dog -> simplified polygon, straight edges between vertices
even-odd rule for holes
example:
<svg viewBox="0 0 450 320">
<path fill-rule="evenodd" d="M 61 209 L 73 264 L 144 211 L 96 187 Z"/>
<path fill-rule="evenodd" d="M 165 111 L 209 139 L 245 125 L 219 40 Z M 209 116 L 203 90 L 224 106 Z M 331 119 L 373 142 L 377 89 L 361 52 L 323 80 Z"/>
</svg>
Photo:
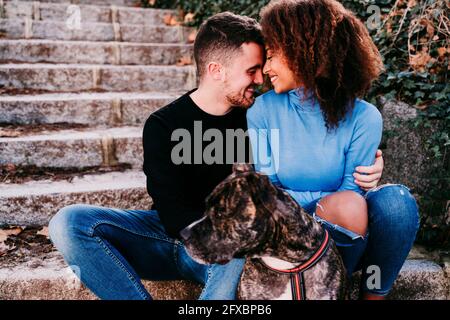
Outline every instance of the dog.
<svg viewBox="0 0 450 320">
<path fill-rule="evenodd" d="M 267 176 L 255 172 L 252 166 L 247 164 L 235 164 L 231 175 L 218 185 L 206 199 L 206 208 L 204 217 L 185 228 L 180 232 L 188 252 L 193 259 L 202 264 L 225 263 L 234 258 L 246 258 L 237 293 L 238 300 L 334 300 L 347 298 L 348 284 L 344 265 L 335 245 L 328 232 L 296 203 L 288 193 L 273 185 Z"/>
</svg>

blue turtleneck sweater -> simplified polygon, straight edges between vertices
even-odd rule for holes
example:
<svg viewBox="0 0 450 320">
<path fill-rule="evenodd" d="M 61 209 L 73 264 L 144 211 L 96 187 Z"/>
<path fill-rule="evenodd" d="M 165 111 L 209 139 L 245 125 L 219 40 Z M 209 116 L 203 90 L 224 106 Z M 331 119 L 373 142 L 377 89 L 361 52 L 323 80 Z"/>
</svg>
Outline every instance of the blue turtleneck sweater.
<svg viewBox="0 0 450 320">
<path fill-rule="evenodd" d="M 354 109 L 340 122 L 338 127 L 335 131 L 327 132 L 323 115 L 317 101 L 310 95 L 305 96 L 303 90 L 295 89 L 288 92 L 280 94 L 270 91 L 258 97 L 253 106 L 247 111 L 247 119 L 256 170 L 268 175 L 274 183 L 288 192 L 301 206 L 305 206 L 315 200 L 337 191 L 350 190 L 363 194 L 362 190 L 355 184 L 353 174 L 357 166 L 367 166 L 373 164 L 376 152 L 380 142 L 382 133 L 382 116 L 375 106 L 363 100 L 356 99 Z"/>
</svg>

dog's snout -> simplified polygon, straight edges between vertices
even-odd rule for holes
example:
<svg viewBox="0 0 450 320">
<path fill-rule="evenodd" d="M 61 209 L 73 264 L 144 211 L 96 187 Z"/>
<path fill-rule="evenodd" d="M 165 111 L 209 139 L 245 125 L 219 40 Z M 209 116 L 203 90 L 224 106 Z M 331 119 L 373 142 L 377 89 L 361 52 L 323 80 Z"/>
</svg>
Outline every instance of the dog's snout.
<svg viewBox="0 0 450 320">
<path fill-rule="evenodd" d="M 180 231 L 180 236 L 181 236 L 183 240 L 188 240 L 190 237 L 192 233 L 192 228 L 190 228 L 189 226 Z"/>
</svg>

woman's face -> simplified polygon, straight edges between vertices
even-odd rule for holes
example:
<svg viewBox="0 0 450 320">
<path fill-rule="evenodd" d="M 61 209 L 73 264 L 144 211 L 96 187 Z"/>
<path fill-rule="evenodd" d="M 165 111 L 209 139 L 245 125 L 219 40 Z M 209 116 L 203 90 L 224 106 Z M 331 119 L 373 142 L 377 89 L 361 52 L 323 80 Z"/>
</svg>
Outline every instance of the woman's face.
<svg viewBox="0 0 450 320">
<path fill-rule="evenodd" d="M 299 87 L 300 85 L 296 79 L 294 74 L 287 64 L 286 60 L 281 53 L 273 51 L 273 50 L 266 48 L 266 62 L 263 69 L 263 73 L 269 76 L 272 84 L 276 93 L 282 93 Z"/>
</svg>

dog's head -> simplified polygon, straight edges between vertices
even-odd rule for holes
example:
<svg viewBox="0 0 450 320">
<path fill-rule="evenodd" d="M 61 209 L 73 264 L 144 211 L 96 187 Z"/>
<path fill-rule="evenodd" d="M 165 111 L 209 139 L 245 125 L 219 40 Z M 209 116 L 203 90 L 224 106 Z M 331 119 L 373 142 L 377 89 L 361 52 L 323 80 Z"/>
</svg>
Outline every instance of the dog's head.
<svg viewBox="0 0 450 320">
<path fill-rule="evenodd" d="M 204 217 L 182 230 L 181 235 L 184 239 L 187 250 L 194 259 L 201 263 L 225 263 L 236 257 L 241 257 L 257 249 L 260 245 L 269 241 L 272 236 L 275 222 L 273 216 L 275 199 L 280 192 L 272 184 L 267 176 L 256 173 L 251 165 L 243 164 L 233 165 L 233 173 L 216 187 L 206 200 L 206 209 Z"/>
</svg>

